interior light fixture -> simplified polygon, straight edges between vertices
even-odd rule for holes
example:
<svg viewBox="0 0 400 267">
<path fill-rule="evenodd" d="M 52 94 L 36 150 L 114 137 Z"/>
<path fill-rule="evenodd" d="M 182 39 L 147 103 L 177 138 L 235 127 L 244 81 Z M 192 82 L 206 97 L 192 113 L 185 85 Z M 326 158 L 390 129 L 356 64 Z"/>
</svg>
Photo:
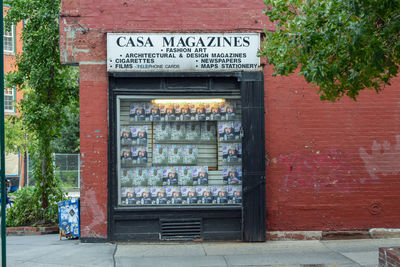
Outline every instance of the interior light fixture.
<svg viewBox="0 0 400 267">
<path fill-rule="evenodd" d="M 213 99 L 154 99 L 152 102 L 155 104 L 170 104 L 189 103 L 224 103 L 225 101 L 225 99 L 220 98 L 217 98 Z"/>
</svg>

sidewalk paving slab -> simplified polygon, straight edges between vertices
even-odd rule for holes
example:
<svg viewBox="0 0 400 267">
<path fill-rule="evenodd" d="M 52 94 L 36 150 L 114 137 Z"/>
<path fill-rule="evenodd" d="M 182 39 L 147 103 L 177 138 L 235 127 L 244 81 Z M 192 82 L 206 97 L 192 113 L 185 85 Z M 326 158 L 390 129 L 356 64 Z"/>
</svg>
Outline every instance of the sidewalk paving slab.
<svg viewBox="0 0 400 267">
<path fill-rule="evenodd" d="M 369 251 L 365 252 L 354 252 L 342 253 L 344 256 L 360 264 L 361 266 L 370 265 L 373 263 L 372 265 L 373 265 L 377 266 L 379 262 L 379 252 L 377 251 Z"/>
<path fill-rule="evenodd" d="M 105 243 L 82 243 L 78 240 L 59 240 L 59 235 L 40 235 L 38 236 L 7 236 L 7 262 L 9 267 L 46 267 L 67 266 L 76 267 L 91 266 L 110 267 L 153 266 L 161 267 L 166 266 L 178 267 L 183 266 L 195 267 L 202 266 L 227 266 L 231 267 L 258 266 L 328 267 L 333 266 L 351 267 L 356 266 L 370 267 L 378 265 L 378 247 L 400 246 L 400 239 L 333 240 L 329 241 L 312 240 L 308 241 L 269 241 L 262 243 L 228 242 L 159 242 Z"/>
<path fill-rule="evenodd" d="M 49 267 L 60 266 L 100 266 L 109 267 L 114 265 L 113 260 L 113 254 L 117 245 L 111 243 L 91 244 L 82 243 L 78 240 L 59 240 L 59 235 L 40 235 L 38 236 L 13 236 L 7 237 L 7 266 L 11 267 L 16 266 L 30 266 L 34 267 L 39 266 Z"/>
<path fill-rule="evenodd" d="M 400 238 L 394 238 L 390 239 L 365 239 L 345 240 L 341 240 L 319 241 L 323 244 L 328 248 L 334 251 L 339 252 L 351 252 L 374 251 L 378 251 L 379 247 L 383 247 L 400 246 Z"/>
<path fill-rule="evenodd" d="M 159 257 L 156 256 L 152 257 L 132 257 L 120 256 L 115 258 L 116 262 L 116 266 L 121 266 L 126 267 L 130 266 L 135 267 L 143 267 L 147 266 L 156 267 L 154 266 L 161 267 L 204 267 L 209 266 L 224 267 L 228 266 L 223 256 L 181 256 Z"/>
<path fill-rule="evenodd" d="M 160 257 L 183 256 L 206 256 L 202 244 L 198 243 L 184 243 L 184 245 L 181 243 L 162 243 L 164 244 L 157 243 L 153 243 L 123 244 L 120 243 L 116 252 L 115 257 L 126 257 L 130 256 L 139 257 Z"/>
<path fill-rule="evenodd" d="M 255 243 L 233 242 L 205 242 L 202 244 L 207 255 L 234 255 L 243 254 L 247 255 L 256 254 L 261 254 L 271 252 L 278 252 L 285 251 L 288 253 L 295 252 L 299 250 L 299 241 L 268 241 L 269 242 Z M 319 241 L 311 240 L 313 241 L 300 241 L 302 244 L 301 249 L 305 252 L 320 252 L 322 253 L 331 251 L 327 248 Z"/>
<path fill-rule="evenodd" d="M 362 266 L 378 266 L 379 260 L 379 251 L 378 251 L 380 247 L 385 247 L 400 246 L 400 238 L 394 238 L 392 239 L 372 239 L 350 240 L 341 240 L 321 241 L 326 247 L 335 252 L 340 253 L 350 259 L 358 263 Z"/>
<path fill-rule="evenodd" d="M 227 260 L 229 266 L 249 266 L 272 265 L 294 265 L 298 264 L 303 265 L 329 265 L 338 266 L 347 265 L 360 266 L 355 262 L 341 255 L 332 252 L 323 254 L 314 252 L 313 253 L 300 251 L 296 253 L 291 252 L 291 253 L 284 252 L 278 253 L 267 253 L 255 255 L 236 255 L 226 256 Z"/>
</svg>

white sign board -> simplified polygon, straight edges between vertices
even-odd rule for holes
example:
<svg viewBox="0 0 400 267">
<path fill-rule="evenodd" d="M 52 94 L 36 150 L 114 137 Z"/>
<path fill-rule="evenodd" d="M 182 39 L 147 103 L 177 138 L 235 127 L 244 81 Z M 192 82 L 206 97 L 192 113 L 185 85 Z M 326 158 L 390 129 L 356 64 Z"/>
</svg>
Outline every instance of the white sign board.
<svg viewBox="0 0 400 267">
<path fill-rule="evenodd" d="M 132 34 L 120 33 L 108 33 L 107 38 L 107 68 L 108 72 L 161 72 L 208 71 L 216 72 L 227 71 L 255 71 L 259 69 L 260 65 L 260 60 L 257 54 L 260 44 L 260 35 L 256 33 L 227 33 L 219 34 L 213 33 L 207 34 L 187 33 L 183 34 L 165 33 L 136 33 Z"/>
</svg>

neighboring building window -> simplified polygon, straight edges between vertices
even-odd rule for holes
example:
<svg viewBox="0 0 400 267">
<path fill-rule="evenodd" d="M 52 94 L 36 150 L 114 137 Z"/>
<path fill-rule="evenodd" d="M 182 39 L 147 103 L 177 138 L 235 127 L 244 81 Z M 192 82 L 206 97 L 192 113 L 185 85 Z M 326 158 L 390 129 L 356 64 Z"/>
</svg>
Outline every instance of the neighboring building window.
<svg viewBox="0 0 400 267">
<path fill-rule="evenodd" d="M 8 89 L 4 89 L 4 106 L 5 112 L 15 112 L 14 109 L 14 105 L 13 107 L 14 101 L 14 89 L 10 88 L 6 88 Z"/>
<path fill-rule="evenodd" d="M 12 25 L 10 31 L 3 30 L 4 42 L 4 50 L 5 52 L 9 52 L 13 53 L 14 51 L 14 28 Z"/>
</svg>

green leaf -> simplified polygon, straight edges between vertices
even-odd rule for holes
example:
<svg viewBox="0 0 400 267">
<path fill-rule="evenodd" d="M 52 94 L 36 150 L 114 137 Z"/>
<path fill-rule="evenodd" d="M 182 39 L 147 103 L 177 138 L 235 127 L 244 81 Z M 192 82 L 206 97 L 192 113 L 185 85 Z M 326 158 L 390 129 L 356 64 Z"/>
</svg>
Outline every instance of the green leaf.
<svg viewBox="0 0 400 267">
<path fill-rule="evenodd" d="M 23 93 L 24 97 L 18 105 L 18 109 L 21 115 L 17 123 L 7 125 L 9 137 L 15 134 L 16 139 L 9 142 L 8 147 L 9 151 L 18 149 L 20 151 L 27 150 L 33 160 L 33 172 L 36 183 L 36 188 L 33 192 L 34 207 L 40 207 L 43 212 L 39 212 L 33 216 L 39 220 L 45 220 L 49 214 L 53 214 L 55 210 L 49 210 L 52 204 L 51 198 L 60 194 L 59 182 L 54 177 L 53 155 L 54 149 L 59 147 L 60 141 L 54 139 L 62 133 L 73 136 L 73 140 L 69 140 L 63 145 L 63 149 L 76 151 L 79 147 L 79 129 L 76 125 L 79 112 L 78 106 L 79 100 L 78 71 L 74 67 L 62 65 L 60 61 L 59 40 L 59 31 L 58 18 L 61 4 L 61 0 L 15 0 L 5 2 L 10 6 L 4 21 L 6 25 L 16 24 L 24 20 L 24 28 L 22 34 L 22 40 L 24 44 L 23 53 L 17 56 L 16 63 L 17 71 L 7 74 L 6 80 L 7 86 L 17 88 Z M 62 132 L 66 127 L 70 127 L 69 131 Z"/>
<path fill-rule="evenodd" d="M 300 69 L 299 74 L 304 76 L 307 82 L 317 86 L 322 100 L 335 101 L 346 95 L 355 100 L 361 90 L 370 89 L 378 92 L 386 85 L 390 85 L 390 80 L 398 74 L 400 61 L 400 41 L 399 37 L 400 27 L 400 1 L 396 0 L 374 1 L 354 0 L 334 1 L 336 0 L 308 1 L 280 0 L 265 0 L 265 14 L 278 26 L 275 32 L 265 31 L 265 37 L 258 55 L 267 57 L 269 64 L 273 65 L 274 75 L 288 75 Z"/>
</svg>

